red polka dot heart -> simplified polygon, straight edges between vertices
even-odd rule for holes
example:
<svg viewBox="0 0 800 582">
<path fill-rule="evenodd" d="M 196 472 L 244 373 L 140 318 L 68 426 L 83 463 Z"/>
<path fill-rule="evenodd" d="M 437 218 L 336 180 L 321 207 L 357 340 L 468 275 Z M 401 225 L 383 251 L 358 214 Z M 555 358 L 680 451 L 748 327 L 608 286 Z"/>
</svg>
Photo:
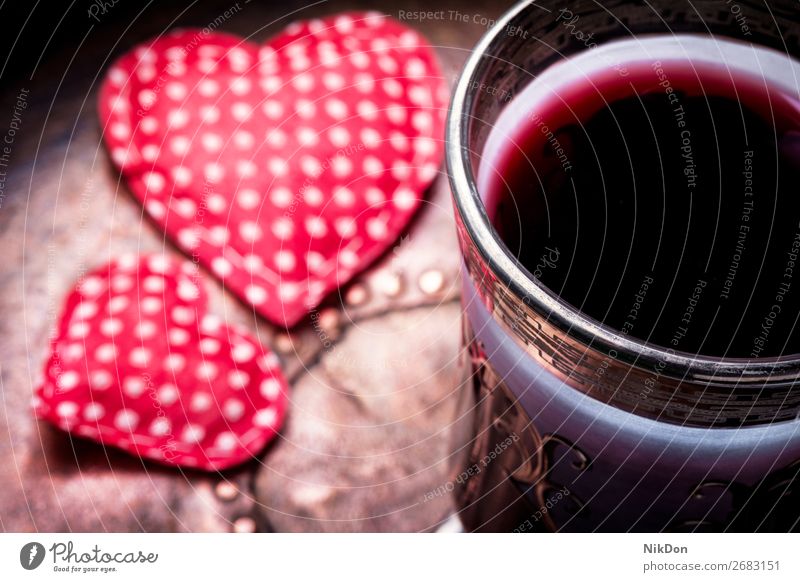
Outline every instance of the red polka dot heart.
<svg viewBox="0 0 800 582">
<path fill-rule="evenodd" d="M 293 326 L 329 294 L 386 251 L 407 225 L 440 165 L 447 90 L 432 50 L 420 35 L 392 20 L 376 13 L 353 13 L 293 24 L 262 47 L 232 36 L 192 30 L 171 32 L 131 51 L 110 68 L 100 93 L 100 118 L 111 157 L 148 213 L 182 249 L 196 257 L 234 292 L 273 322 Z"/>
<path fill-rule="evenodd" d="M 45 371 L 45 380 L 34 396 L 34 408 L 38 416 L 69 432 L 126 450 L 130 453 L 168 465 L 211 470 L 223 469 L 251 459 L 274 437 L 285 415 L 288 391 L 276 358 L 243 329 L 223 324 L 217 317 L 206 313 L 206 294 L 199 283 L 197 266 L 188 262 L 179 265 L 160 254 L 147 257 L 126 256 L 87 276 L 68 297 Z"/>
</svg>

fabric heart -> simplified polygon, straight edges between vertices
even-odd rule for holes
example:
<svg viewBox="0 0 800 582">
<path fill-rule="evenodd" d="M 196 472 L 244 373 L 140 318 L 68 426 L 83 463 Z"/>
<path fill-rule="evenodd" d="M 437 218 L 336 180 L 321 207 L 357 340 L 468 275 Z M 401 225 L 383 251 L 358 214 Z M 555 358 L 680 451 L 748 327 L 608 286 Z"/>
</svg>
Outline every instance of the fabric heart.
<svg viewBox="0 0 800 582">
<path fill-rule="evenodd" d="M 287 389 L 276 358 L 240 328 L 227 326 L 206 311 L 207 296 L 197 281 L 198 268 L 190 262 L 179 265 L 160 254 L 148 257 L 126 256 L 87 276 L 69 296 L 45 370 L 45 380 L 33 399 L 36 414 L 67 431 L 169 465 L 217 471 L 252 458 L 274 436 L 286 413 Z"/>
<path fill-rule="evenodd" d="M 432 50 L 420 35 L 381 14 L 353 13 L 293 24 L 261 48 L 233 36 L 194 30 L 175 31 L 132 50 L 110 69 L 100 92 L 100 117 L 110 155 L 149 214 L 181 248 L 198 259 L 238 295 L 268 319 L 291 327 L 326 296 L 388 249 L 420 205 L 423 194 L 437 174 L 443 151 L 442 138 L 448 92 Z"/>
</svg>

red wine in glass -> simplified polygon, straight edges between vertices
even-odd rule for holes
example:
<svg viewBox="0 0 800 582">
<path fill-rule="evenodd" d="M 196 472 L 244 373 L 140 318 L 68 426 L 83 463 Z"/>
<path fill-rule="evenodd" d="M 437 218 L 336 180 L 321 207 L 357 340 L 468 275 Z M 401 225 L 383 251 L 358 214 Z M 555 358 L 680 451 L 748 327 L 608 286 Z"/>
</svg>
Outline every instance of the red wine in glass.
<svg viewBox="0 0 800 582">
<path fill-rule="evenodd" d="M 553 293 L 583 313 L 628 336 L 677 351 L 732 358 L 758 358 L 800 353 L 800 333 L 795 333 L 800 315 L 800 108 L 797 69 L 772 51 L 741 51 L 732 43 L 699 38 L 678 43 L 667 37 L 643 37 L 600 55 L 584 54 L 580 62 L 566 61 L 538 78 L 508 106 L 491 133 L 479 174 L 479 185 L 494 227 L 521 264 Z"/>
</svg>

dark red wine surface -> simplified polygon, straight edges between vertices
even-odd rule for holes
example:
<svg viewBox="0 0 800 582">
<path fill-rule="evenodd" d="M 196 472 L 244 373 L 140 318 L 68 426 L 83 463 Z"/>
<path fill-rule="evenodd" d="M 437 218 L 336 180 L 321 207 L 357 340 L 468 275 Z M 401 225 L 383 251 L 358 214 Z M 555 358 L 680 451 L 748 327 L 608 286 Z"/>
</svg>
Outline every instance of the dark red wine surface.
<svg viewBox="0 0 800 582">
<path fill-rule="evenodd" d="M 666 62 L 639 62 L 628 66 L 626 77 L 613 70 L 564 85 L 545 99 L 515 105 L 522 114 L 498 151 L 488 152 L 494 160 L 483 194 L 493 223 L 507 246 L 525 268 L 565 302 L 622 333 L 672 350 L 721 357 L 759 358 L 800 353 L 800 141 L 800 106 L 798 98 L 759 77 L 726 68 L 674 60 Z"/>
</svg>

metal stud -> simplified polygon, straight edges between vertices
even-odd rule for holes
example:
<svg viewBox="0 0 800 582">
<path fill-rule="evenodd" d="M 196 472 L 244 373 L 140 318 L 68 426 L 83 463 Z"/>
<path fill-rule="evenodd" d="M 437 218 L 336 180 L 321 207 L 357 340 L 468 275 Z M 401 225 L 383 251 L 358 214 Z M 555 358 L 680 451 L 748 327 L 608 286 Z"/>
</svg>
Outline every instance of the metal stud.
<svg viewBox="0 0 800 582">
<path fill-rule="evenodd" d="M 215 488 L 215 492 L 218 498 L 224 501 L 231 501 L 237 497 L 239 493 L 238 487 L 233 483 L 229 481 L 220 481 Z"/>
<path fill-rule="evenodd" d="M 340 317 L 338 310 L 331 308 L 327 308 L 319 313 L 319 324 L 321 328 L 328 332 L 335 331 L 339 324 Z"/>
<path fill-rule="evenodd" d="M 443 273 L 437 269 L 430 269 L 421 274 L 418 280 L 418 284 L 423 293 L 427 295 L 434 295 L 438 293 L 443 289 L 445 280 Z"/>
<path fill-rule="evenodd" d="M 250 517 L 243 516 L 238 518 L 233 522 L 232 527 L 233 532 L 238 533 L 254 533 L 257 528 L 256 523 L 254 519 Z"/>
<path fill-rule="evenodd" d="M 288 353 L 292 352 L 295 348 L 294 342 L 290 335 L 285 333 L 281 333 L 276 336 L 274 344 L 275 348 L 280 352 L 284 353 Z"/>
<path fill-rule="evenodd" d="M 355 284 L 349 288 L 345 296 L 345 302 L 351 306 L 359 306 L 364 304 L 368 298 L 368 292 L 366 287 L 361 284 Z"/>
<path fill-rule="evenodd" d="M 390 272 L 384 272 L 379 275 L 376 281 L 379 290 L 385 295 L 390 298 L 397 297 L 401 293 L 403 285 L 402 278 L 398 273 Z"/>
</svg>

